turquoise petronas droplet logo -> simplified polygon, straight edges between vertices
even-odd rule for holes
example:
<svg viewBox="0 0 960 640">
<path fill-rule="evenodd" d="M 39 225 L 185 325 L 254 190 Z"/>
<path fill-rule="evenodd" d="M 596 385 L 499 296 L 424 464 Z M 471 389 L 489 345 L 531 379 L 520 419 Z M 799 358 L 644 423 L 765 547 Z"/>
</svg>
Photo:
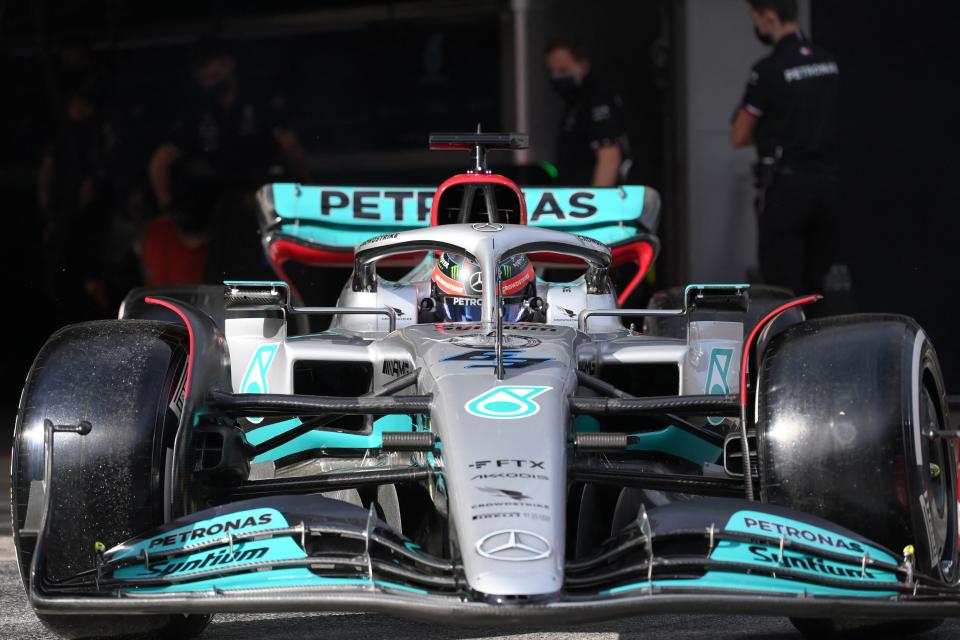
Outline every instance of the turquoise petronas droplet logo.
<svg viewBox="0 0 960 640">
<path fill-rule="evenodd" d="M 548 386 L 503 386 L 494 388 L 472 399 L 465 404 L 465 408 L 470 414 L 485 418 L 498 419 L 513 419 L 529 417 L 539 412 L 540 405 L 532 400 L 553 388 Z"/>
<path fill-rule="evenodd" d="M 264 394 L 269 393 L 269 386 L 267 380 L 268 372 L 280 345 L 277 343 L 260 346 L 252 357 L 242 380 L 239 393 L 250 394 Z M 248 421 L 254 424 L 259 424 L 264 419 L 260 417 L 247 417 Z"/>
<path fill-rule="evenodd" d="M 712 395 L 721 395 L 730 393 L 730 388 L 727 380 L 733 358 L 734 349 L 724 348 L 716 348 L 711 351 L 709 365 L 705 387 L 705 393 Z M 724 417 L 708 417 L 709 423 L 716 426 L 724 422 Z"/>
</svg>

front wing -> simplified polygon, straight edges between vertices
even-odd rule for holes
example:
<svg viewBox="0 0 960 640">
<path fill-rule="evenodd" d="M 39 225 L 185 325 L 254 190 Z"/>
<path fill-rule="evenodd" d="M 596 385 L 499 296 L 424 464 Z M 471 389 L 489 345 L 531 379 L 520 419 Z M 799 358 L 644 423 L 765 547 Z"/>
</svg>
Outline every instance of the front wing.
<svg viewBox="0 0 960 640">
<path fill-rule="evenodd" d="M 197 512 L 107 550 L 91 550 L 88 569 L 67 577 L 50 578 L 45 571 L 44 536 L 54 483 L 51 476 L 52 428 L 45 447 L 48 460 L 38 541 L 30 572 L 29 600 L 39 613 L 128 614 L 305 611 L 362 611 L 460 623 L 552 625 L 655 613 L 727 613 L 830 617 L 838 616 L 892 618 L 960 616 L 960 590 L 922 574 L 913 564 L 859 535 L 812 516 L 770 505 L 729 498 L 702 498 L 641 511 L 636 521 L 587 557 L 566 561 L 564 589 L 544 596 L 487 596 L 469 589 L 458 562 L 431 556 L 378 519 L 373 511 L 317 495 L 271 496 L 236 502 Z M 474 541 L 460 541 L 463 553 L 473 553 Z"/>
</svg>

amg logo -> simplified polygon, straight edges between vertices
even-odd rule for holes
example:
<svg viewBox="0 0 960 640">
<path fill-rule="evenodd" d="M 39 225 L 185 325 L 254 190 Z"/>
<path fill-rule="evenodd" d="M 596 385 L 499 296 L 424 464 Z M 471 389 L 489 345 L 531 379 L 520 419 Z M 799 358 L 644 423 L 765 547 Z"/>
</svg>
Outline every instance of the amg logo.
<svg viewBox="0 0 960 640">
<path fill-rule="evenodd" d="M 250 516 L 244 519 L 239 518 L 235 520 L 218 523 L 205 527 L 197 527 L 193 529 L 153 539 L 149 544 L 150 548 L 172 545 L 178 543 L 184 543 L 205 537 L 228 533 L 234 530 L 239 530 L 253 526 L 270 524 L 272 520 L 272 513 L 262 513 L 258 517 Z"/>
<path fill-rule="evenodd" d="M 148 565 L 148 570 L 153 573 L 167 575 L 197 571 L 231 563 L 252 562 L 262 559 L 268 553 L 268 547 L 259 547 L 255 548 L 240 550 L 230 553 L 228 549 L 222 549 L 218 552 L 211 552 L 201 559 Z"/>
<path fill-rule="evenodd" d="M 803 555 L 794 555 L 784 552 L 782 566 L 810 571 L 822 574 L 840 577 L 875 579 L 874 574 L 864 569 L 848 567 L 827 562 L 821 558 Z M 778 565 L 779 554 L 772 549 L 760 546 L 750 546 L 749 550 L 756 560 L 767 563 Z"/>
<path fill-rule="evenodd" d="M 398 377 L 405 375 L 411 371 L 411 365 L 408 361 L 392 360 L 387 360 L 383 362 L 382 369 L 382 373 L 394 377 Z"/>
</svg>

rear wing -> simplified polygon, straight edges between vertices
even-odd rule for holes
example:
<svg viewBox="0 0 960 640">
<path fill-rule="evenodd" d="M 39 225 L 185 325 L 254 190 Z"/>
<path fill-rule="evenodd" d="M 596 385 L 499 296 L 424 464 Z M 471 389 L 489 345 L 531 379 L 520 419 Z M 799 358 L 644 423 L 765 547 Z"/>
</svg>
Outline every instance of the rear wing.
<svg viewBox="0 0 960 640">
<path fill-rule="evenodd" d="M 265 251 L 278 276 L 290 282 L 283 265 L 288 261 L 317 266 L 352 266 L 354 248 L 373 237 L 430 226 L 431 208 L 436 189 L 428 186 L 306 186 L 294 183 L 267 184 L 258 191 L 259 219 Z M 655 189 L 637 184 L 613 188 L 529 187 L 522 190 L 529 225 L 584 235 L 612 247 L 614 265 L 635 264 L 636 272 L 617 299 L 622 305 L 642 281 L 659 248 L 656 232 L 660 215 L 660 196 Z M 399 264 L 415 264 L 419 257 L 399 259 Z"/>
<path fill-rule="evenodd" d="M 353 248 L 373 236 L 429 226 L 431 204 L 435 191 L 434 187 L 380 187 L 304 186 L 293 183 L 275 183 L 263 187 L 258 193 L 261 212 L 260 224 L 265 237 L 277 234 L 334 252 L 340 251 L 352 253 Z M 617 188 L 523 188 L 530 225 L 582 234 L 611 246 L 628 242 L 637 234 L 655 234 L 659 221 L 660 198 L 656 190 L 645 186 L 630 185 Z"/>
</svg>

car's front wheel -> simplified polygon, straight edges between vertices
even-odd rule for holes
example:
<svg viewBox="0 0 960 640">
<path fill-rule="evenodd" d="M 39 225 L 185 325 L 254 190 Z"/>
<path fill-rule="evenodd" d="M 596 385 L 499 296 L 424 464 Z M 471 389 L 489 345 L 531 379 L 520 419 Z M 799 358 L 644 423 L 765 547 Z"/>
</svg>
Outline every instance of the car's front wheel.
<svg viewBox="0 0 960 640">
<path fill-rule="evenodd" d="M 757 444 L 760 487 L 763 500 L 826 518 L 884 545 L 898 558 L 912 550 L 916 571 L 945 584 L 955 584 L 958 577 L 957 457 L 956 440 L 938 435 L 946 429 L 948 411 L 944 386 L 935 351 L 922 329 L 907 317 L 887 315 L 834 317 L 800 323 L 773 338 L 762 357 L 757 386 Z M 806 633 L 822 636 L 829 633 L 848 635 L 858 628 L 858 621 L 842 620 L 797 621 L 796 626 Z M 936 621 L 902 621 L 898 633 L 927 630 Z"/>
<path fill-rule="evenodd" d="M 187 367 L 187 337 L 182 327 L 164 322 L 129 320 L 111 320 L 72 325 L 57 332 L 44 345 L 31 368 L 22 395 L 15 430 L 12 457 L 11 505 L 14 540 L 24 587 L 30 588 L 30 569 L 37 544 L 43 503 L 48 495 L 50 503 L 43 549 L 42 577 L 47 581 L 63 580 L 95 566 L 96 544 L 109 548 L 134 535 L 163 523 L 170 490 L 166 485 Z M 148 616 L 46 615 L 37 615 L 46 627 L 65 638 L 149 636 L 187 638 L 200 634 L 211 616 L 155 615 Z M 86 425 L 82 433 L 58 432 L 54 437 L 52 473 L 48 483 L 44 483 L 44 421 L 59 425 Z"/>
</svg>

